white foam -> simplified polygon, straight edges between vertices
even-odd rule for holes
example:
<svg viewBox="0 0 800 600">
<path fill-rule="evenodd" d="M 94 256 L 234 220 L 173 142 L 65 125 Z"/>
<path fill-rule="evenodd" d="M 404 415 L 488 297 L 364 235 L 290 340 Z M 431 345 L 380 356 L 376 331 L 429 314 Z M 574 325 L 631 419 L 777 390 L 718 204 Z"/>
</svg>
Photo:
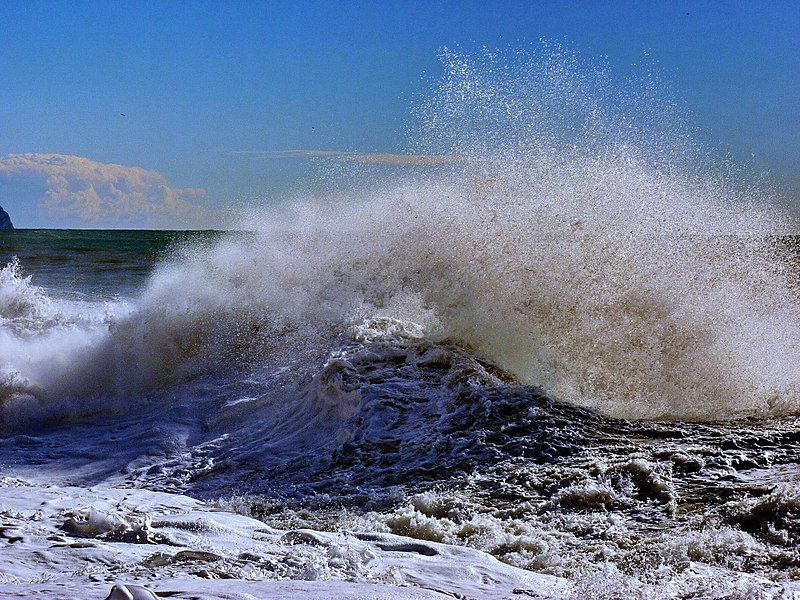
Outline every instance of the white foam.
<svg viewBox="0 0 800 600">
<path fill-rule="evenodd" d="M 37 399 L 45 396 L 57 381 L 85 367 L 83 363 L 84 354 L 97 347 L 107 338 L 110 324 L 130 310 L 125 301 L 54 298 L 42 288 L 34 284 L 30 275 L 23 275 L 21 263 L 15 258 L 0 271 L 0 404 L 5 420 L 14 420 L 14 413 L 19 411 L 24 416 L 32 411 L 44 410 L 44 414 L 51 413 L 50 408 L 40 406 Z"/>
<path fill-rule="evenodd" d="M 17 481 L 15 486 L 0 485 L 0 510 L 4 525 L 1 536 L 11 540 L 0 555 L 0 596 L 16 592 L 73 598 L 84 597 L 88 589 L 108 591 L 113 581 L 119 582 L 110 593 L 111 599 L 149 598 L 161 591 L 199 598 L 264 597 L 316 597 L 433 598 L 460 596 L 501 599 L 509 596 L 516 589 L 545 598 L 563 597 L 570 588 L 565 580 L 516 569 L 478 551 L 412 540 L 388 534 L 335 534 L 309 530 L 279 531 L 251 518 L 212 509 L 195 500 L 179 495 L 108 488 L 40 487 Z M 147 515 L 146 535 L 129 536 L 129 523 Z"/>
</svg>

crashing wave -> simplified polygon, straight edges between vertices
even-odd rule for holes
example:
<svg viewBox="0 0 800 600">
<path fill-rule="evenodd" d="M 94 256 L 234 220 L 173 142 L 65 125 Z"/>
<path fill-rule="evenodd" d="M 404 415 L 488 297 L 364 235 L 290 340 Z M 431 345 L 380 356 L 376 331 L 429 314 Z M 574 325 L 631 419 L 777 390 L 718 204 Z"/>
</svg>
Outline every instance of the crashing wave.
<svg viewBox="0 0 800 600">
<path fill-rule="evenodd" d="M 366 318 L 387 317 L 418 323 L 428 340 L 456 342 L 525 383 L 541 387 L 551 396 L 618 417 L 703 420 L 796 413 L 800 405 L 800 301 L 794 284 L 796 263 L 770 234 L 785 233 L 792 223 L 766 207 L 768 192 L 739 184 L 721 168 L 709 163 L 682 127 L 664 131 L 646 95 L 610 84 L 601 73 L 561 50 L 548 50 L 530 59 L 516 57 L 509 67 L 501 57 L 444 54 L 447 72 L 434 97 L 420 105 L 420 149 L 463 158 L 362 190 L 332 197 L 308 198 L 250 219 L 251 232 L 183 250 L 159 265 L 131 313 L 113 320 L 107 333 L 61 350 L 71 358 L 28 378 L 50 397 L 131 397 L 214 373 L 250 373 L 288 365 L 309 377 L 325 357 L 351 339 L 352 328 Z"/>
</svg>

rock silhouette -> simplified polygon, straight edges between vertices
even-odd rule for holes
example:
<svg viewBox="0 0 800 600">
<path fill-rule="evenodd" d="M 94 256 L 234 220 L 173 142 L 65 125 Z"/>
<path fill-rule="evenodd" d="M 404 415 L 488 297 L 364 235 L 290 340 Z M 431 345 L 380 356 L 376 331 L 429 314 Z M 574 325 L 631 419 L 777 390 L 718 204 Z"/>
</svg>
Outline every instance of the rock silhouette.
<svg viewBox="0 0 800 600">
<path fill-rule="evenodd" d="M 6 213 L 0 205 L 0 230 L 10 230 L 14 229 L 11 219 L 7 212 Z"/>
</svg>

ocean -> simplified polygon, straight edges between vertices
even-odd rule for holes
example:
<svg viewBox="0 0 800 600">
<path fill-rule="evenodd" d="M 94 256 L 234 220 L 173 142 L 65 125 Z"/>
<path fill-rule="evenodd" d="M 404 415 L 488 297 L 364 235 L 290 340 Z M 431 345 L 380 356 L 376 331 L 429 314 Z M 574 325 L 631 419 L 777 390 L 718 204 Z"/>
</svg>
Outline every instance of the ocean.
<svg viewBox="0 0 800 600">
<path fill-rule="evenodd" d="M 739 185 L 740 178 L 703 161 L 670 114 L 667 134 L 651 134 L 656 109 L 637 95 L 644 121 L 607 111 L 581 70 L 560 55 L 509 70 L 451 57 L 449 74 L 419 111 L 426 126 L 416 152 L 456 159 L 394 173 L 353 171 L 360 183 L 333 194 L 292 200 L 254 214 L 235 232 L 98 231 L 23 230 L 0 233 L 0 505 L 4 522 L 0 579 L 9 593 L 67 597 L 82 585 L 100 597 L 114 581 L 187 597 L 218 593 L 266 595 L 262 582 L 282 582 L 274 597 L 792 598 L 800 573 L 800 298 L 797 245 L 791 219 L 770 205 L 768 188 Z"/>
<path fill-rule="evenodd" d="M 716 398 L 717 416 L 692 405 L 674 418 L 662 412 L 669 396 L 656 403 L 657 418 L 617 419 L 567 402 L 496 364 L 482 350 L 451 335 L 429 337 L 420 324 L 378 313 L 353 322 L 351 330 L 333 331 L 314 314 L 314 336 L 294 330 L 305 313 L 278 292 L 280 322 L 268 322 L 272 281 L 243 279 L 257 263 L 239 253 L 259 247 L 254 233 L 20 230 L 0 233 L 0 328 L 4 432 L 0 442 L 2 472 L 55 485 L 137 488 L 186 495 L 217 503 L 283 529 L 384 532 L 481 550 L 511 565 L 576 581 L 585 590 L 636 590 L 646 596 L 667 585 L 693 589 L 767 588 L 796 576 L 800 462 L 797 418 L 777 402 L 755 405 L 735 396 Z M 682 417 L 699 415 L 703 422 L 688 422 Z M 230 287 L 227 295 L 218 295 L 220 283 Z M 294 271 L 287 284 L 299 285 Z"/>
</svg>

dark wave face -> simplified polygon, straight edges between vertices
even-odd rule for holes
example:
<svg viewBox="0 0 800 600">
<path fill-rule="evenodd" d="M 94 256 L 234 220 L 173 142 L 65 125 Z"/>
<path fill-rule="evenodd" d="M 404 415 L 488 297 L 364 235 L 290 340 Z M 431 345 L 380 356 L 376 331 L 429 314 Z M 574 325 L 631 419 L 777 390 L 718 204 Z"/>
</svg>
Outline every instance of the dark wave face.
<svg viewBox="0 0 800 600">
<path fill-rule="evenodd" d="M 455 344 L 430 342 L 396 321 L 378 320 L 365 324 L 356 339 L 339 350 L 311 378 L 298 380 L 294 371 L 281 370 L 236 383 L 207 378 L 156 393 L 138 410 L 93 416 L 88 423 L 56 426 L 5 437 L 0 443 L 0 460 L 17 473 L 46 472 L 54 482 L 84 485 L 104 483 L 182 493 L 213 500 L 281 527 L 381 531 L 482 549 L 515 566 L 571 578 L 590 589 L 647 594 L 648 586 L 678 585 L 685 590 L 698 583 L 695 562 L 720 571 L 702 576 L 715 589 L 746 575 L 780 580 L 797 565 L 800 457 L 797 418 L 696 424 L 617 420 L 552 400 L 539 389 L 523 385 Z"/>
<path fill-rule="evenodd" d="M 0 463 L 15 473 L 82 485 L 98 483 L 184 492 L 295 526 L 380 530 L 480 548 L 513 565 L 570 577 L 583 597 L 659 597 L 665 589 L 689 597 L 756 597 L 799 573 L 797 416 L 800 412 L 800 309 L 795 224 L 773 206 L 773 193 L 742 180 L 734 166 L 712 161 L 651 85 L 615 84 L 600 70 L 563 51 L 547 49 L 509 61 L 488 53 L 475 57 L 444 53 L 446 75 L 416 109 L 415 156 L 448 156 L 446 161 L 420 161 L 401 173 L 360 169 L 334 175 L 352 183 L 339 193 L 302 199 L 253 214 L 238 233 L 17 231 L 0 238 L 8 264 L 0 273 Z"/>
</svg>

